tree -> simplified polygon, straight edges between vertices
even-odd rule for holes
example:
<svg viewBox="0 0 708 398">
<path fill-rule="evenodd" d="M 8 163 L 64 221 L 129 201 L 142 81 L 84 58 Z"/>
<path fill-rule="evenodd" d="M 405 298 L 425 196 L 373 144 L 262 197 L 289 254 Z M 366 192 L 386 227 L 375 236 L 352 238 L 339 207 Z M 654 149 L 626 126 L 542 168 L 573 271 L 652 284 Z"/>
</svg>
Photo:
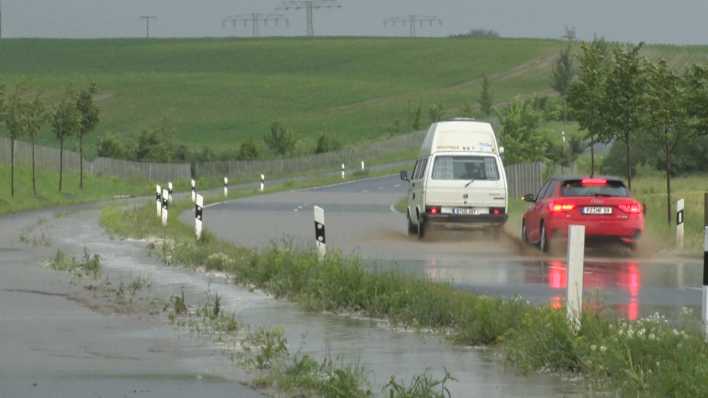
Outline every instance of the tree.
<svg viewBox="0 0 708 398">
<path fill-rule="evenodd" d="M 323 132 L 318 139 L 316 147 L 314 152 L 317 154 L 339 150 L 341 147 L 341 143 L 335 138 L 333 138 Z"/>
<path fill-rule="evenodd" d="M 14 179 L 15 163 L 15 141 L 24 134 L 24 121 L 26 109 L 22 90 L 20 86 L 16 86 L 13 94 L 9 96 L 4 105 L 5 111 L 4 121 L 10 138 L 10 189 L 11 197 L 14 197 L 15 189 Z"/>
<path fill-rule="evenodd" d="M 511 164 L 529 161 L 535 161 L 544 159 L 548 144 L 544 138 L 537 130 L 540 122 L 540 115 L 534 111 L 532 104 L 527 101 L 523 101 L 516 99 L 510 104 L 497 113 L 501 124 L 501 143 L 505 148 L 505 161 Z"/>
<path fill-rule="evenodd" d="M 412 130 L 417 131 L 421 129 L 422 115 L 422 109 L 420 105 L 419 104 L 414 113 L 413 120 L 411 124 Z"/>
<path fill-rule="evenodd" d="M 575 75 L 575 67 L 572 55 L 572 49 L 569 43 L 565 48 L 560 51 L 560 54 L 553 68 L 552 73 L 551 86 L 560 96 L 563 103 L 563 122 L 565 122 L 567 118 L 567 98 L 568 92 Z"/>
<path fill-rule="evenodd" d="M 253 160 L 258 158 L 259 154 L 258 148 L 253 140 L 249 138 L 249 139 L 241 143 L 239 150 L 238 157 L 241 160 Z"/>
<path fill-rule="evenodd" d="M 52 115 L 52 127 L 55 134 L 60 143 L 59 178 L 59 192 L 62 192 L 63 178 L 63 152 L 65 139 L 78 131 L 81 126 L 81 116 L 77 106 L 77 96 L 71 88 L 67 88 L 63 98 L 60 103 L 56 106 Z"/>
<path fill-rule="evenodd" d="M 606 94 L 602 113 L 608 122 L 608 129 L 614 137 L 625 145 L 625 175 L 630 191 L 632 186 L 631 147 L 632 139 L 642 127 L 644 112 L 646 73 L 646 61 L 640 54 L 643 42 L 635 46 L 625 48 L 619 47 L 613 48 L 614 64 L 609 73 L 606 86 Z"/>
<path fill-rule="evenodd" d="M 37 196 L 36 181 L 36 171 L 35 154 L 36 138 L 46 121 L 46 111 L 45 106 L 38 94 L 32 101 L 27 101 L 25 115 L 24 135 L 30 137 L 31 145 L 32 181 L 33 195 Z"/>
<path fill-rule="evenodd" d="M 274 122 L 271 126 L 269 135 L 268 133 L 264 138 L 266 145 L 277 154 L 283 156 L 288 154 L 294 152 L 295 146 L 297 142 L 297 139 L 295 135 L 291 130 L 286 128 L 278 122 Z"/>
<path fill-rule="evenodd" d="M 444 110 L 442 106 L 437 104 L 433 104 L 429 109 L 429 116 L 431 123 L 435 123 L 440 121 L 444 119 Z"/>
<path fill-rule="evenodd" d="M 490 84 L 488 78 L 485 73 L 482 78 L 482 91 L 479 100 L 480 109 L 483 116 L 489 116 L 492 112 L 493 102 L 493 98 L 491 93 Z"/>
<path fill-rule="evenodd" d="M 606 41 L 602 39 L 595 39 L 588 45 L 584 43 L 581 47 L 581 53 L 579 57 L 579 63 L 578 78 L 573 81 L 568 89 L 567 102 L 572 116 L 579 124 L 581 129 L 585 130 L 591 153 L 591 175 L 595 174 L 595 155 L 594 148 L 596 143 L 606 141 L 608 130 L 606 120 L 601 111 L 605 105 L 607 89 L 607 80 L 611 65 L 611 60 L 609 47 Z"/>
<path fill-rule="evenodd" d="M 80 127 L 78 131 L 79 141 L 80 165 L 80 189 L 83 189 L 84 184 L 83 173 L 83 137 L 94 130 L 99 121 L 99 114 L 100 112 L 93 99 L 97 91 L 96 84 L 92 82 L 88 87 L 80 91 L 77 100 L 76 106 L 80 114 Z"/>
</svg>

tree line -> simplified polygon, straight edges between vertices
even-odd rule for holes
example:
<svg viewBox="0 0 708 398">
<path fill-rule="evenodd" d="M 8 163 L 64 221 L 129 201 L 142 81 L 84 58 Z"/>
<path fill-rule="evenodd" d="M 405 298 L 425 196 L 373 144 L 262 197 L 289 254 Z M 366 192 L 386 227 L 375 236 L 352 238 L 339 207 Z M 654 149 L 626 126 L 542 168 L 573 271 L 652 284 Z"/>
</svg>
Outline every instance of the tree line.
<svg viewBox="0 0 708 398">
<path fill-rule="evenodd" d="M 100 111 L 95 102 L 94 97 L 97 91 L 96 83 L 91 83 L 78 91 L 69 85 L 57 103 L 51 105 L 45 101 L 40 94 L 33 92 L 23 83 L 17 83 L 13 90 L 7 90 L 4 85 L 0 85 L 0 122 L 4 123 L 10 140 L 10 193 L 14 198 L 15 188 L 15 142 L 19 139 L 29 139 L 31 146 L 32 187 L 34 196 L 37 196 L 35 154 L 35 144 L 38 137 L 48 124 L 53 135 L 59 141 L 60 155 L 58 166 L 58 189 L 60 193 L 63 188 L 63 154 L 65 140 L 74 136 L 78 137 L 80 156 L 80 177 L 79 186 L 82 191 L 84 187 L 83 165 L 84 145 L 84 137 L 94 131 L 100 120 Z"/>
</svg>

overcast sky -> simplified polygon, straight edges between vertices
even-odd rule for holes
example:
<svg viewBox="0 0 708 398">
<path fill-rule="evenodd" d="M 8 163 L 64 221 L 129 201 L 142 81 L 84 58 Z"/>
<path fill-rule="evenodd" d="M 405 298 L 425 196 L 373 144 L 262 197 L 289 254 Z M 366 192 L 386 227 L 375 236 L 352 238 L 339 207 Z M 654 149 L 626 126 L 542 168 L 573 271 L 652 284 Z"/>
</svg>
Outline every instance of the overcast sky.
<svg viewBox="0 0 708 398">
<path fill-rule="evenodd" d="M 420 35 L 438 36 L 461 32 L 474 28 L 494 29 L 504 36 L 543 37 L 560 37 L 564 25 L 575 25 L 579 38 L 590 38 L 595 34 L 611 40 L 701 44 L 708 43 L 708 1 L 703 0 L 403 0 L 341 0 L 343 8 L 323 10 L 315 13 L 315 31 L 323 35 L 404 35 L 408 32 L 406 27 L 383 27 L 384 17 L 413 14 L 434 15 L 443 19 L 444 25 L 420 28 Z M 5 37 L 136 37 L 144 35 L 144 24 L 138 19 L 140 15 L 158 15 L 152 27 L 153 36 L 164 37 L 246 35 L 251 31 L 242 27 L 223 29 L 220 23 L 222 17 L 229 14 L 272 11 L 280 2 L 276 0 L 1 0 L 3 13 L 3 29 Z M 305 11 L 289 11 L 290 29 L 266 27 L 264 33 L 275 35 L 302 35 L 305 31 Z"/>
</svg>

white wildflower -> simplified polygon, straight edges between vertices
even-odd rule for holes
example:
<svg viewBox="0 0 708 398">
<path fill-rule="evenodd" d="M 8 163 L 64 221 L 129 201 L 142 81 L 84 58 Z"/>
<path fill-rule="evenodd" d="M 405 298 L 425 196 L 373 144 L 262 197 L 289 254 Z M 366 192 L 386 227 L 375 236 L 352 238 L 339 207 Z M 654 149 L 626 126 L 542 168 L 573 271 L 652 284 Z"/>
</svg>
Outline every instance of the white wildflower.
<svg viewBox="0 0 708 398">
<path fill-rule="evenodd" d="M 600 351 L 604 353 L 605 352 L 607 351 L 607 347 L 603 345 L 603 346 L 600 347 Z"/>
</svg>

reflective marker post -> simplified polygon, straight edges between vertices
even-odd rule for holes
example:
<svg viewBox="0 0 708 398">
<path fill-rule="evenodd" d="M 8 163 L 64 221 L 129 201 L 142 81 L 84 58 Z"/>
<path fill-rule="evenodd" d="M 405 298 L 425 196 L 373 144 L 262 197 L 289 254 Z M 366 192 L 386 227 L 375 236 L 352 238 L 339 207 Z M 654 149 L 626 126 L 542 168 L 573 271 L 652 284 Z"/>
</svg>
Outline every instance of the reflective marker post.
<svg viewBox="0 0 708 398">
<path fill-rule="evenodd" d="M 161 197 L 162 189 L 160 185 L 156 185 L 156 195 L 155 199 L 156 203 L 156 211 L 157 217 L 161 217 L 161 212 L 162 208 Z"/>
<path fill-rule="evenodd" d="M 167 189 L 163 189 L 162 194 L 161 215 L 162 220 L 162 224 L 163 226 L 167 226 L 168 217 L 169 197 L 169 192 Z"/>
<path fill-rule="evenodd" d="M 324 209 L 318 206 L 314 206 L 314 217 L 316 245 L 318 253 L 319 259 L 323 260 L 326 254 L 326 246 L 325 223 L 325 214 Z"/>
<path fill-rule="evenodd" d="M 199 240 L 201 239 L 203 223 L 203 219 L 204 199 L 202 195 L 198 194 L 197 193 L 195 201 L 195 231 L 196 239 Z"/>
<path fill-rule="evenodd" d="M 341 178 L 344 179 L 345 179 L 345 164 L 342 163 L 341 166 Z"/>
<path fill-rule="evenodd" d="M 585 241 L 585 226 L 581 225 L 569 225 L 567 257 L 568 274 L 567 293 L 567 300 L 566 304 L 568 320 L 577 331 L 580 327 L 582 308 L 583 280 L 584 255 Z"/>
<path fill-rule="evenodd" d="M 362 159 L 361 164 L 361 171 L 365 171 L 365 163 Z"/>
<path fill-rule="evenodd" d="M 704 193 L 704 257 L 703 276 L 702 299 L 702 316 L 704 324 L 706 328 L 707 338 L 708 336 L 708 193 Z"/>
<path fill-rule="evenodd" d="M 264 174 L 261 174 L 260 177 L 260 192 L 263 192 L 265 187 L 265 178 Z"/>
<path fill-rule="evenodd" d="M 172 182 L 168 182 L 168 200 L 169 202 L 173 202 L 173 186 Z"/>
<path fill-rule="evenodd" d="M 225 198 L 228 197 L 228 177 L 224 177 L 224 196 Z"/>
<path fill-rule="evenodd" d="M 684 249 L 684 231 L 685 213 L 684 209 L 685 207 L 685 203 L 684 199 L 678 199 L 676 207 L 676 220 L 677 224 L 676 231 L 676 239 L 677 245 L 679 249 Z"/>
<path fill-rule="evenodd" d="M 191 194 L 192 202 L 195 203 L 196 199 L 196 181 L 193 179 L 191 179 Z"/>
</svg>

